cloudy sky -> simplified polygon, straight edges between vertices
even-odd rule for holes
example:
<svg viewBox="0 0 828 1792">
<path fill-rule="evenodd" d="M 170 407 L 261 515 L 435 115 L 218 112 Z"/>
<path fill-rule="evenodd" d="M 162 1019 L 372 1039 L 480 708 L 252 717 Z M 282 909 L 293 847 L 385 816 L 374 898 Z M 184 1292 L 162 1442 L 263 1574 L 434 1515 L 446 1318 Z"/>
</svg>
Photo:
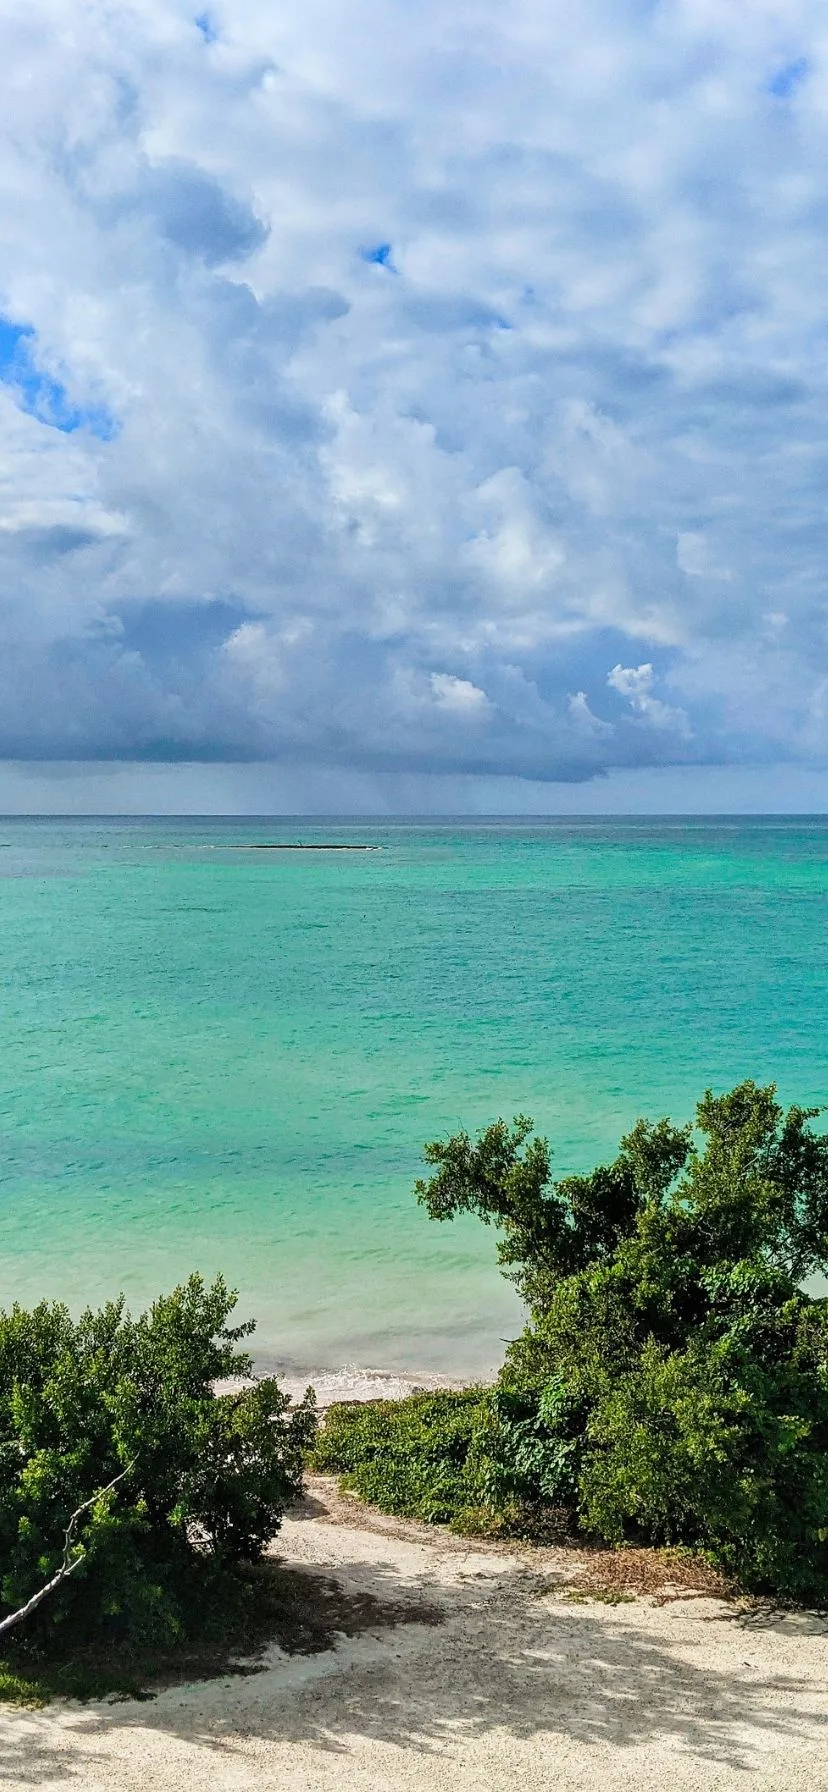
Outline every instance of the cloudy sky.
<svg viewBox="0 0 828 1792">
<path fill-rule="evenodd" d="M 219 0 L 197 15 L 178 0 L 5 0 L 0 28 L 0 802 L 11 808 L 395 808 L 828 807 L 828 443 L 828 13 L 814 0 L 510 0 Z"/>
</svg>

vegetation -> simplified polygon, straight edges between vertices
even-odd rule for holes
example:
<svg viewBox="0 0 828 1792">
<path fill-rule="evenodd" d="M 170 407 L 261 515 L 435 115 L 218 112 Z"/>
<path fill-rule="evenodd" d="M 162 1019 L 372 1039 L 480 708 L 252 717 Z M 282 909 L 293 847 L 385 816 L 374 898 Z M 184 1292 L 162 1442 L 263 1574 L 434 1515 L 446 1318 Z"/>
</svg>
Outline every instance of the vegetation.
<svg viewBox="0 0 828 1792">
<path fill-rule="evenodd" d="M 828 1138 L 814 1131 L 815 1110 L 781 1109 L 773 1089 L 746 1082 L 724 1096 L 704 1095 L 693 1127 L 639 1121 L 611 1163 L 585 1175 L 553 1179 L 549 1148 L 524 1117 L 426 1146 L 430 1176 L 417 1184 L 417 1197 L 435 1220 L 470 1211 L 499 1230 L 499 1259 L 526 1301 L 529 1323 L 510 1347 L 496 1386 L 334 1407 L 318 1440 L 311 1396 L 295 1409 L 273 1380 L 254 1381 L 244 1341 L 253 1327 L 230 1325 L 236 1298 L 219 1279 L 209 1288 L 196 1276 L 135 1319 L 120 1300 L 76 1320 L 59 1304 L 0 1314 L 0 1698 L 37 1700 L 52 1691 L 136 1690 L 150 1677 L 221 1671 L 275 1634 L 289 1648 L 325 1647 L 333 1628 L 375 1622 L 375 1612 L 340 1612 L 332 1585 L 307 1602 L 306 1585 L 260 1557 L 300 1489 L 304 1459 L 343 1475 L 348 1486 L 388 1511 L 451 1524 L 456 1530 L 555 1535 L 565 1527 L 608 1545 L 638 1543 L 650 1577 L 667 1572 L 651 1549 L 671 1550 L 671 1574 L 689 1574 L 687 1551 L 704 1554 L 711 1587 L 722 1573 L 755 1590 L 807 1601 L 828 1602 L 828 1300 L 805 1291 L 806 1278 L 828 1269 Z M 627 1597 L 627 1580 L 602 1569 L 590 1596 Z"/>
<path fill-rule="evenodd" d="M 401 1401 L 342 1402 L 331 1406 L 311 1459 L 315 1469 L 340 1472 L 345 1487 L 390 1513 L 459 1526 L 477 1508 L 487 1504 L 489 1458 L 485 1443 L 490 1424 L 491 1393 L 483 1388 L 455 1392 L 417 1393 Z"/>
<path fill-rule="evenodd" d="M 289 1412 L 289 1400 L 272 1380 L 253 1381 L 231 1393 L 214 1394 L 215 1381 L 251 1376 L 251 1358 L 240 1345 L 253 1326 L 229 1326 L 236 1298 L 219 1278 L 211 1288 L 195 1276 L 138 1318 L 131 1318 L 121 1299 L 74 1321 L 65 1306 L 44 1304 L 29 1312 L 15 1307 L 0 1319 L 0 1628 L 52 1579 L 53 1589 L 1 1640 L 9 1659 L 0 1669 L 0 1686 L 98 1683 L 105 1668 L 111 1684 L 133 1686 L 147 1664 L 192 1658 L 194 1648 L 217 1661 L 258 1627 L 264 1583 L 255 1565 L 301 1486 L 303 1458 L 316 1428 L 311 1400 Z"/>
<path fill-rule="evenodd" d="M 332 1415 L 317 1460 L 345 1472 L 350 1485 L 390 1510 L 450 1520 L 462 1530 L 488 1512 L 491 1523 L 534 1524 L 564 1508 L 581 1532 L 606 1541 L 690 1546 L 749 1587 L 799 1599 L 828 1600 L 828 1301 L 803 1290 L 805 1277 L 828 1268 L 828 1139 L 810 1126 L 817 1110 L 781 1109 L 773 1089 L 745 1082 L 723 1097 L 706 1094 L 696 1110 L 696 1129 L 641 1121 L 621 1143 L 617 1159 L 587 1175 L 552 1180 L 549 1148 L 524 1117 L 490 1126 L 473 1142 L 465 1132 L 425 1147 L 432 1174 L 417 1184 L 418 1199 L 438 1221 L 468 1210 L 500 1230 L 499 1258 L 529 1306 L 529 1325 L 510 1348 L 495 1391 L 413 1399 L 391 1412 L 379 1402 L 360 1418 L 343 1408 Z"/>
<path fill-rule="evenodd" d="M 491 1533 L 556 1537 L 568 1527 L 569 1509 L 560 1501 L 562 1456 L 572 1446 L 562 1445 L 543 1418 L 547 1403 L 521 1391 L 501 1386 L 413 1393 L 408 1399 L 337 1403 L 330 1408 L 310 1459 L 315 1470 L 339 1473 L 343 1487 L 390 1513 L 448 1525 L 459 1534 Z M 546 1499 L 545 1490 L 553 1462 L 555 1469 Z"/>
</svg>

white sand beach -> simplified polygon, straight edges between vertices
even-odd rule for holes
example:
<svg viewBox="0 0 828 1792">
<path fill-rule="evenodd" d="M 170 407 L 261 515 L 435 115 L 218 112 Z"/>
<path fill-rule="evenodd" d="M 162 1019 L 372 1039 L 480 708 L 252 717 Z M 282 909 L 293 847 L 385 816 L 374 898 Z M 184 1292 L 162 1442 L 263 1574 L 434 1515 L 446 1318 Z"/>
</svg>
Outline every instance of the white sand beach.
<svg viewBox="0 0 828 1792">
<path fill-rule="evenodd" d="M 3 1710 L 0 1720 L 0 1788 L 8 1792 L 306 1792 L 575 1792 L 719 1792 L 756 1787 L 781 1792 L 828 1788 L 828 1619 L 745 1609 L 705 1596 L 658 1603 L 648 1595 L 614 1606 L 566 1593 L 577 1563 L 566 1551 L 474 1545 L 422 1525 L 386 1519 L 337 1494 L 332 1481 L 316 1479 L 304 1507 L 285 1521 L 276 1553 L 313 1580 L 333 1575 L 356 1610 L 369 1593 L 379 1602 L 367 1627 L 320 1655 L 289 1657 L 272 1648 L 261 1673 L 165 1690 L 149 1701 L 54 1706 L 38 1711 Z"/>
</svg>

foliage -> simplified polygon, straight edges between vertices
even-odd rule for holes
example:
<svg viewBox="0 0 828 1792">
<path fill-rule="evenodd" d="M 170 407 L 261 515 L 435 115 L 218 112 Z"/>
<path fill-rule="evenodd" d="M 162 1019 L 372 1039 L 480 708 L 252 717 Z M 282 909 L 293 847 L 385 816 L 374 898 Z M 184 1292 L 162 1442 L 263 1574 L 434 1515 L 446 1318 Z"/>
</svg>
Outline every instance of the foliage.
<svg viewBox="0 0 828 1792">
<path fill-rule="evenodd" d="M 432 1176 L 417 1183 L 417 1197 L 436 1220 L 469 1210 L 500 1229 L 499 1259 L 530 1306 L 530 1325 L 508 1351 L 497 1396 L 498 1423 L 490 1430 L 489 1499 L 568 1502 L 580 1527 L 612 1542 L 630 1539 L 698 1547 L 749 1585 L 790 1596 L 828 1599 L 828 1302 L 802 1290 L 805 1277 L 828 1268 L 828 1139 L 811 1128 L 818 1110 L 780 1107 L 774 1089 L 745 1082 L 724 1096 L 705 1095 L 696 1111 L 696 1129 L 639 1121 L 610 1165 L 553 1182 L 549 1148 L 522 1115 L 509 1127 L 500 1119 L 473 1142 L 465 1132 L 425 1147 Z"/>
<path fill-rule="evenodd" d="M 223 1378 L 249 1378 L 252 1362 L 240 1344 L 253 1327 L 228 1325 L 236 1300 L 220 1278 L 209 1288 L 196 1276 L 133 1319 L 121 1299 L 74 1321 L 65 1307 L 45 1303 L 28 1312 L 16 1306 L 0 1318 L 0 1616 L 20 1607 L 60 1566 L 69 1514 L 125 1469 L 127 1473 L 83 1513 L 73 1544 L 81 1565 L 8 1639 L 14 1659 L 59 1659 L 105 1648 L 163 1651 L 185 1646 L 240 1564 L 255 1562 L 301 1485 L 303 1455 L 316 1427 L 311 1402 L 288 1413 L 289 1400 L 270 1379 L 216 1396 L 212 1385 Z"/>
<path fill-rule="evenodd" d="M 540 1399 L 501 1387 L 413 1393 L 407 1399 L 336 1403 L 329 1409 L 310 1461 L 315 1470 L 339 1473 L 344 1487 L 387 1512 L 432 1523 L 444 1523 L 464 1534 L 484 1530 L 523 1533 L 536 1527 L 541 1508 L 565 1509 L 575 1493 L 573 1463 L 578 1444 L 573 1405 L 559 1388 L 544 1387 Z"/>
<path fill-rule="evenodd" d="M 21 1672 L 6 1661 L 0 1660 L 0 1703 L 8 1703 L 18 1706 L 34 1708 L 44 1704 L 47 1696 L 38 1679 L 30 1673 Z"/>
<path fill-rule="evenodd" d="M 654 1127 L 642 1121 L 624 1141 L 615 1163 L 586 1175 L 551 1182 L 551 1156 L 547 1140 L 531 1137 L 533 1122 L 520 1114 L 510 1127 L 500 1119 L 488 1127 L 474 1143 L 464 1131 L 447 1140 L 425 1145 L 425 1161 L 438 1167 L 428 1181 L 418 1179 L 414 1191 L 432 1219 L 447 1220 L 464 1211 L 476 1213 L 486 1224 L 495 1224 L 502 1230 L 498 1258 L 531 1308 L 542 1311 L 557 1280 L 595 1262 L 607 1261 L 630 1227 L 648 1194 L 657 1198 L 683 1166 L 690 1150 L 690 1128 L 677 1130 L 664 1120 Z"/>
<path fill-rule="evenodd" d="M 481 1445 L 492 1422 L 490 1394 L 484 1389 L 474 1388 L 460 1391 L 416 1392 L 403 1401 L 338 1402 L 329 1409 L 324 1429 L 320 1432 L 312 1459 L 315 1469 L 342 1474 L 343 1485 L 387 1512 L 431 1522 L 456 1524 L 468 1512 L 486 1503 L 488 1492 L 488 1454 Z"/>
</svg>

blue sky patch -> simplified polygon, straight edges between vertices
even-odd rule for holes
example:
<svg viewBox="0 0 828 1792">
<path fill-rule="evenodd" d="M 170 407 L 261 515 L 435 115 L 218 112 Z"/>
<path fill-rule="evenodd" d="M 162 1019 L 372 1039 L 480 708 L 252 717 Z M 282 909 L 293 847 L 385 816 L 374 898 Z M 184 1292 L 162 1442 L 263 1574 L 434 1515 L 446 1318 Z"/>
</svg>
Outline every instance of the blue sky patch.
<svg viewBox="0 0 828 1792">
<path fill-rule="evenodd" d="M 205 43 L 211 44 L 217 41 L 218 33 L 211 20 L 208 12 L 205 11 L 196 17 L 194 21 L 196 27 L 200 33 Z"/>
<path fill-rule="evenodd" d="M 809 58 L 803 56 L 781 67 L 772 77 L 768 83 L 768 90 L 774 97 L 783 99 L 788 98 L 802 85 L 810 70 Z"/>
<path fill-rule="evenodd" d="M 53 376 L 38 367 L 36 360 L 36 334 L 31 326 L 16 324 L 0 315 L 0 381 L 12 390 L 21 408 L 41 422 L 68 434 L 85 428 L 102 440 L 110 440 L 116 434 L 117 426 L 115 420 L 104 406 L 81 407 L 73 404 L 63 384 Z"/>
<path fill-rule="evenodd" d="M 392 272 L 397 272 L 392 261 L 392 243 L 385 242 L 380 244 L 363 248 L 359 251 L 361 258 L 368 263 L 386 268 Z"/>
</svg>

